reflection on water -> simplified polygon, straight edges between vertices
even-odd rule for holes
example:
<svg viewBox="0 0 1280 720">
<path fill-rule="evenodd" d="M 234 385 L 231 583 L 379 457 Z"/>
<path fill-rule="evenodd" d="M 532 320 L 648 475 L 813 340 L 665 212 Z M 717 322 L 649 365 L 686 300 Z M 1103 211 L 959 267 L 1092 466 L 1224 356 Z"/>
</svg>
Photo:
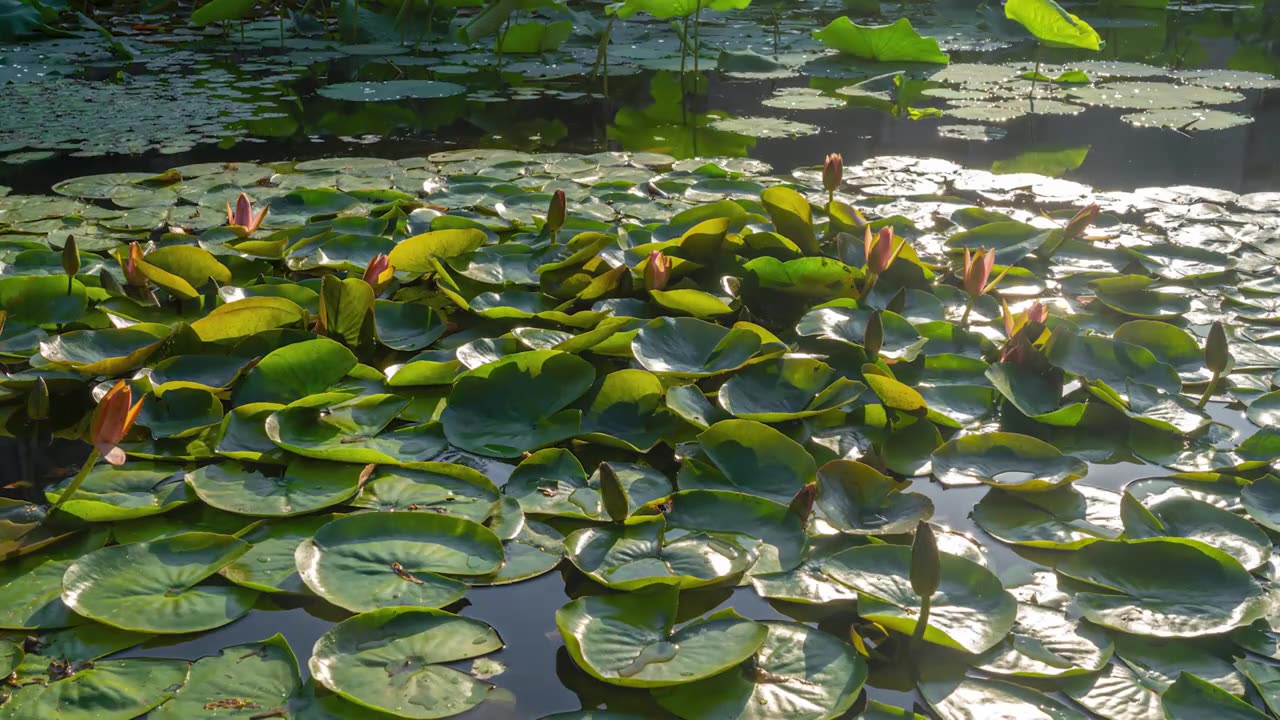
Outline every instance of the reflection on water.
<svg viewBox="0 0 1280 720">
<path fill-rule="evenodd" d="M 592 51 L 578 47 L 545 62 L 507 59 L 504 65 L 455 45 L 416 55 L 391 43 L 354 55 L 314 38 L 291 38 L 283 49 L 274 44 L 274 28 L 258 28 L 259 42 L 182 45 L 185 49 L 131 66 L 126 82 L 111 82 L 104 70 L 52 65 L 52 71 L 79 77 L 50 84 L 15 84 L 0 121 L 0 183 L 36 192 L 69 175 L 124 170 L 117 153 L 133 153 L 127 169 L 161 169 L 185 163 L 251 156 L 304 159 L 350 154 L 396 157 L 423 155 L 453 146 L 589 152 L 607 149 L 662 152 L 680 156 L 759 157 L 782 170 L 837 150 L 850 162 L 878 154 L 913 154 L 943 157 L 976 168 L 1025 161 L 1025 154 L 1084 149 L 1083 161 L 1056 170 L 1105 189 L 1190 183 L 1244 192 L 1271 189 L 1280 182 L 1280 169 L 1266 159 L 1280 155 L 1280 142 L 1269 129 L 1280 121 L 1280 90 L 1257 88 L 1256 75 L 1198 77 L 1191 69 L 1218 68 L 1251 73 L 1280 73 L 1275 46 L 1280 29 L 1276 0 L 1235 9 L 1174 8 L 1167 11 L 1101 6 L 1088 14 L 1107 43 L 1101 53 L 1045 49 L 1036 54 L 1028 43 L 1002 40 L 996 28 L 975 27 L 972 6 L 941 2 L 931 31 L 950 46 L 954 70 L 979 63 L 999 73 L 1002 63 L 1039 61 L 1047 74 L 1082 67 L 1096 82 L 1160 82 L 1170 87 L 1213 86 L 1214 97 L 1243 96 L 1239 101 L 1195 109 L 1253 121 L 1221 131 L 1136 126 L 1121 119 L 1135 108 L 1099 106 L 1080 110 L 1070 86 L 1016 80 L 996 86 L 931 81 L 939 66 L 875 66 L 822 57 L 806 33 L 838 8 L 784 21 L 778 72 L 706 72 L 680 80 L 671 72 L 661 29 L 643 26 L 615 40 L 606 95 L 602 79 L 589 77 Z M 326 98 L 319 90 L 336 83 L 415 80 L 445 80 L 467 87 L 466 95 L 394 102 L 356 102 Z M 721 48 L 772 56 L 772 30 L 715 16 L 705 32 Z M 13 69 L 56 61 L 54 50 L 87 52 L 81 42 L 49 51 L 0 49 Z M 850 86 L 886 71 L 906 72 L 896 88 L 881 81 L 850 91 Z M 1015 118 L 1004 123 L 980 119 L 993 100 Z M 72 172 L 63 158 L 66 151 L 78 156 Z M 1156 105 L 1184 112 L 1179 100 Z M 152 106 L 143 124 L 131 115 Z M 806 125 L 818 133 L 790 137 Z M 41 113 L 50 113 L 49 122 L 31 123 Z M 217 117 L 197 117 L 211 107 Z"/>
</svg>

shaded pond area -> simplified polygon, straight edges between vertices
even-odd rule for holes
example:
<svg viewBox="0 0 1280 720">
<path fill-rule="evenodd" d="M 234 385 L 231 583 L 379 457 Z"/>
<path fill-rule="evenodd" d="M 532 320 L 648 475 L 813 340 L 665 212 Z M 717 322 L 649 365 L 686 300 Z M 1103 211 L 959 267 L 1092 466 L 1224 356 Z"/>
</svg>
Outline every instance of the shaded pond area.
<svg viewBox="0 0 1280 720">
<path fill-rule="evenodd" d="M 637 16 L 611 21 L 603 3 L 527 3 L 497 25 L 484 18 L 518 3 L 326 4 L 237 10 L 246 20 L 193 25 L 235 4 L 218 0 L 201 10 L 58 12 L 0 44 L 0 361 L 0 481 L 0 662 L 11 675 L 0 718 L 413 718 L 702 719 L 1267 718 L 1280 711 L 1280 618 L 1275 538 L 1280 529 L 1280 142 L 1280 7 L 1276 3 L 1071 6 L 1102 40 L 1099 51 L 1040 46 L 996 4 L 716 1 L 691 24 Z M 909 35 L 867 40 L 863 26 L 910 18 Z M 22 8 L 0 18 L 0 36 L 32 19 Z M 659 15 L 678 1 L 628 0 Z"/>
</svg>

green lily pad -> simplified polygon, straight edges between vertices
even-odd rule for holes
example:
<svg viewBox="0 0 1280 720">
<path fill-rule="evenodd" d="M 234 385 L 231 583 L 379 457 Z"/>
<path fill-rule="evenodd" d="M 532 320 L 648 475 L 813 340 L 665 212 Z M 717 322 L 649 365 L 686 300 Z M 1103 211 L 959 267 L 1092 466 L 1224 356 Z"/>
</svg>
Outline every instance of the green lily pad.
<svg viewBox="0 0 1280 720">
<path fill-rule="evenodd" d="M 566 408 L 590 387 L 595 375 L 589 363 L 575 356 L 556 351 L 529 351 L 508 356 L 465 373 L 457 378 L 448 399 L 448 405 L 441 418 L 446 436 L 451 444 L 476 453 L 498 457 L 513 457 L 566 439 L 580 433 L 581 412 Z"/>
<path fill-rule="evenodd" d="M 483 522 L 492 514 L 499 499 L 498 489 L 483 473 L 463 465 L 433 462 L 421 462 L 408 467 L 379 467 L 361 489 L 360 494 L 350 503 L 355 506 L 381 511 L 425 511 L 457 516 L 476 522 Z"/>
<path fill-rule="evenodd" d="M 941 584 L 935 596 L 924 636 L 925 641 L 971 653 L 984 653 L 1002 640 L 1014 626 L 1017 610 L 1015 601 L 991 572 L 973 561 L 950 554 L 941 554 Z M 859 616 L 907 636 L 915 632 L 921 600 L 913 589 L 910 578 L 911 548 L 899 545 L 874 545 L 846 550 L 822 561 L 822 572 L 835 581 L 857 590 L 859 594 Z"/>
<path fill-rule="evenodd" d="M 283 636 L 278 634 L 264 641 L 225 648 L 219 654 L 201 659 L 192 665 L 186 684 L 177 690 L 173 697 L 148 716 L 154 720 L 174 720 L 197 717 L 212 710 L 228 709 L 231 717 L 251 711 L 260 713 L 284 706 L 289 699 L 302 688 L 296 657 Z"/>
<path fill-rule="evenodd" d="M 1117 718 L 1123 720 L 1166 720 L 1160 698 L 1161 688 L 1150 685 L 1122 663 L 1112 663 L 1105 666 L 1099 674 L 1071 677 L 1063 683 L 1065 693 L 1083 707 L 1105 718 Z"/>
<path fill-rule="evenodd" d="M 63 602 L 78 614 L 120 629 L 161 634 L 179 634 L 216 628 L 231 622 L 248 612 L 259 593 L 239 586 L 199 584 L 246 552 L 250 544 L 230 536 L 203 532 L 189 532 L 152 541 L 113 546 L 92 552 L 80 558 L 67 570 L 63 580 Z"/>
<path fill-rule="evenodd" d="M 434 609 L 417 607 L 392 607 L 363 613 L 335 625 L 316 642 L 309 665 L 313 677 L 322 685 L 359 706 L 400 717 L 428 720 L 453 715 L 481 704 L 495 688 L 445 664 L 476 657 L 501 649 L 504 644 L 495 631 L 485 623 Z"/>
<path fill-rule="evenodd" d="M 101 548 L 107 539 L 105 531 L 97 531 L 23 555 L 0 566 L 0 627 L 14 630 L 64 627 L 78 624 L 82 621 L 61 599 L 63 577 L 67 569 L 84 554 Z"/>
<path fill-rule="evenodd" d="M 719 403 L 728 412 L 738 418 L 763 422 L 779 422 L 817 415 L 853 402 L 865 389 L 865 385 L 841 376 L 829 366 L 816 359 L 802 356 L 790 355 L 753 365 L 736 374 L 723 384 L 718 392 Z"/>
<path fill-rule="evenodd" d="M 295 560 L 295 552 L 298 545 L 309 539 L 323 526 L 334 519 L 334 515 L 324 514 L 255 523 L 239 533 L 237 537 L 253 545 L 248 551 L 221 570 L 221 574 L 235 584 L 266 593 L 306 594 L 310 592 L 298 573 Z"/>
<path fill-rule="evenodd" d="M 842 716 L 854 703 L 867 676 L 866 663 L 847 642 L 823 632 L 797 623 L 767 622 L 768 635 L 753 661 L 702 681 L 657 690 L 654 694 L 660 705 L 690 720 L 708 720 L 715 718 L 742 720 L 763 720 L 781 715 L 796 720 L 830 720 Z"/>
<path fill-rule="evenodd" d="M 1076 16 L 1066 11 L 1053 0 L 1013 0 L 1005 5 L 1005 16 L 1021 24 L 1042 43 L 1051 47 L 1065 47 L 1099 51 L 1102 41 L 1097 32 L 1087 23 Z"/>
<path fill-rule="evenodd" d="M 1178 679 L 1162 696 L 1162 703 L 1167 720 L 1187 720 L 1210 717 L 1226 720 L 1261 720 L 1269 716 L 1251 705 L 1235 697 L 1213 684 L 1187 672 L 1182 672 Z"/>
<path fill-rule="evenodd" d="M 1267 611 L 1263 595 L 1246 570 L 1231 556 L 1197 542 L 1168 539 L 1150 539 L 1127 541 L 1100 541 L 1089 545 L 1068 556 L 1057 568 L 1061 574 L 1101 588 L 1101 592 L 1079 592 L 1074 601 L 1086 618 L 1097 624 L 1133 634 L 1157 637 L 1193 637 L 1224 632 L 1249 624 Z M 1171 567 L 1180 568 L 1178 573 L 1166 572 Z"/>
<path fill-rule="evenodd" d="M 282 475 L 267 474 L 238 463 L 231 462 L 204 466 L 186 476 L 187 482 L 203 502 L 214 508 L 244 515 L 263 517 L 286 517 L 305 514 L 338 504 L 352 497 L 359 486 L 362 467 L 358 465 L 330 463 L 296 458 L 285 469 Z"/>
<path fill-rule="evenodd" d="M 906 486 L 860 462 L 845 460 L 834 460 L 818 469 L 818 495 L 814 506 L 824 521 L 841 532 L 859 535 L 880 535 L 910 532 L 922 521 L 927 520 L 933 513 L 933 502 L 922 494 L 901 492 Z"/>
<path fill-rule="evenodd" d="M 1045 347 L 1045 354 L 1050 363 L 1075 375 L 1092 380 L 1099 380 L 1114 388 L 1125 388 L 1129 380 L 1175 393 L 1181 391 L 1182 383 L 1176 371 L 1170 366 L 1160 361 L 1148 350 L 1142 347 L 1095 335 L 1082 335 L 1067 331 L 1054 331 Z"/>
<path fill-rule="evenodd" d="M 83 330 L 67 332 L 40 344 L 40 355 L 55 366 L 70 368 L 86 375 L 118 376 L 141 366 L 173 332 L 172 328 L 154 323 L 140 323 L 127 328 L 98 330 Z"/>
<path fill-rule="evenodd" d="M 641 329 L 632 341 L 631 349 L 636 359 L 645 370 L 661 375 L 673 375 L 687 377 L 700 377 L 716 375 L 734 370 L 746 364 L 761 348 L 761 338 L 754 333 L 741 328 L 729 329 L 693 318 L 678 318 L 664 317 L 653 321 Z"/>
<path fill-rule="evenodd" d="M 797 334 L 839 341 L 859 347 L 863 345 L 868 321 L 872 311 L 832 305 L 811 310 L 802 317 L 796 328 Z M 929 339 L 922 337 L 909 321 L 896 313 L 881 310 L 880 316 L 883 329 L 883 336 L 880 355 L 886 358 L 906 362 L 915 360 Z"/>
<path fill-rule="evenodd" d="M 670 585 L 684 590 L 720 583 L 740 575 L 756 561 L 756 553 L 738 544 L 731 538 L 699 533 L 675 533 L 667 540 L 665 518 L 638 518 L 627 525 L 611 525 L 581 529 L 568 536 L 565 547 L 567 556 L 579 570 L 601 584 L 614 589 L 628 591 L 655 585 Z"/>
<path fill-rule="evenodd" d="M 503 562 L 501 542 L 488 528 L 461 518 L 431 513 L 360 513 L 332 521 L 317 532 L 312 539 L 302 542 L 295 553 L 299 572 L 307 586 L 327 601 L 356 613 L 399 605 L 441 607 L 462 598 L 467 586 L 452 576 L 477 576 L 497 571 Z"/>
<path fill-rule="evenodd" d="M 996 708 L 1007 717 L 1022 720 L 1087 720 L 1086 716 L 1064 703 L 1030 688 L 1000 680 L 966 677 L 963 670 L 931 669 L 918 683 L 921 694 L 941 720 L 965 720 L 972 717 L 974 708 Z"/>
<path fill-rule="evenodd" d="M 74 495 L 63 503 L 60 510 L 89 522 L 110 522 L 154 515 L 170 511 L 193 500 L 190 489 L 180 482 L 181 468 L 175 466 L 149 462 L 131 462 L 124 466 L 96 465 L 86 476 Z M 67 479 L 46 491 L 46 496 L 51 503 L 59 501 L 71 479 Z"/>
<path fill-rule="evenodd" d="M 235 406 L 264 402 L 288 403 L 323 391 L 340 380 L 356 365 L 356 358 L 347 348 L 329 339 L 320 338 L 284 346 L 270 352 L 250 371 L 234 392 L 232 399 Z"/>
<path fill-rule="evenodd" d="M 1146 510 L 1159 524 L 1158 528 L 1140 520 L 1135 522 L 1132 515 L 1122 514 L 1128 539 L 1163 537 L 1177 537 L 1197 541 L 1230 555 L 1248 569 L 1254 569 L 1264 564 L 1272 555 L 1272 545 L 1265 532 L 1247 519 L 1211 504 L 1188 497 L 1174 496 L 1144 503 Z"/>
<path fill-rule="evenodd" d="M 607 596 L 590 596 L 574 600 L 556 612 L 556 622 L 569 653 L 580 668 L 599 681 L 626 687 L 656 688 L 693 682 L 716 675 L 745 661 L 760 649 L 767 637 L 767 626 L 726 613 L 695 620 L 675 630 L 677 595 L 674 588 Z"/>
<path fill-rule="evenodd" d="M 1094 673 L 1102 669 L 1112 656 L 1113 645 L 1109 637 L 1100 629 L 1071 619 L 1058 610 L 1025 603 L 1019 603 L 1016 622 L 1010 636 L 984 655 L 978 665 L 983 671 L 997 675 L 1034 678 L 1067 677 Z"/>
<path fill-rule="evenodd" d="M 587 402 L 582 418 L 582 439 L 641 453 L 650 451 L 674 425 L 669 412 L 662 404 L 663 385 L 656 376 L 646 371 L 637 369 L 624 369 L 605 376 Z"/>
<path fill-rule="evenodd" d="M 503 489 L 505 496 L 516 500 L 525 513 L 577 519 L 597 520 L 606 518 L 600 487 L 598 472 L 589 478 L 576 457 L 564 449 L 546 449 L 535 453 L 521 462 L 511 474 Z M 611 468 L 625 490 L 631 514 L 646 505 L 667 498 L 673 491 L 671 482 L 664 474 L 648 466 L 625 463 L 610 463 Z"/>
<path fill-rule="evenodd" d="M 1077 484 L 1037 493 L 1010 492 L 993 488 L 973 507 L 972 516 L 979 527 L 1000 541 L 1016 545 L 1062 550 L 1074 550 L 1098 540 L 1117 539 L 1125 529 L 1120 520 L 1120 495 L 1112 491 Z"/>
<path fill-rule="evenodd" d="M 779 431 L 760 423 L 748 420 L 724 420 L 713 425 L 697 437 L 699 452 L 683 458 L 678 479 L 681 488 L 742 491 L 787 504 L 801 488 L 816 479 L 816 467 L 812 456 L 800 445 Z"/>
<path fill-rule="evenodd" d="M 942 445 L 933 453 L 933 472 L 945 485 L 969 485 L 981 483 L 1006 490 L 1025 491 L 1043 491 L 1058 488 L 1083 477 L 1088 471 L 1088 465 L 1077 458 L 1063 454 L 1054 446 L 1032 437 L 1015 433 L 995 432 L 960 437 Z"/>
<path fill-rule="evenodd" d="M 880 62 L 915 62 L 947 64 L 950 56 L 940 51 L 937 40 L 920 36 L 905 17 L 889 25 L 873 26 L 862 26 L 854 23 L 846 16 L 835 20 L 822 30 L 813 32 L 813 37 L 828 47 L 845 54 Z"/>
<path fill-rule="evenodd" d="M 31 684 L 14 693 L 13 698 L 0 709 L 0 716 L 9 720 L 34 720 L 54 717 L 69 720 L 131 720 L 170 699 L 188 677 L 189 663 L 181 660 L 135 658 L 84 663 L 67 676 L 46 684 Z"/>
</svg>

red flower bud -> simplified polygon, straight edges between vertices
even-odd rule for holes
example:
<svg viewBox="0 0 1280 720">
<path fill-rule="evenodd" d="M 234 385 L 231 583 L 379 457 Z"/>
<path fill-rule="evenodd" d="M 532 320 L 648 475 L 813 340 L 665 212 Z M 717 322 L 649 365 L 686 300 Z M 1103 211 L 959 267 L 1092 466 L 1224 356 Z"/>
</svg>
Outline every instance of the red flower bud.
<svg viewBox="0 0 1280 720">
<path fill-rule="evenodd" d="M 364 272 L 362 279 L 373 288 L 375 296 L 380 295 L 390 283 L 396 270 L 389 262 L 388 257 L 384 254 L 380 254 L 371 259 Z"/>
<path fill-rule="evenodd" d="M 964 259 L 963 287 L 970 296 L 975 298 L 984 294 L 989 290 L 988 284 L 995 260 L 994 251 L 979 249 L 976 253 L 972 253 L 966 247 Z"/>
<path fill-rule="evenodd" d="M 868 224 L 865 230 L 864 241 L 864 252 L 867 268 L 870 273 L 877 275 L 884 273 L 892 264 L 897 255 L 905 244 L 905 240 L 895 251 L 893 240 L 894 236 L 892 227 L 883 227 L 874 237 Z"/>
<path fill-rule="evenodd" d="M 839 189 L 843 182 L 843 160 L 841 154 L 830 154 L 826 156 L 823 169 L 823 184 L 828 193 L 834 193 Z"/>
<path fill-rule="evenodd" d="M 1100 207 L 1096 204 L 1091 204 L 1078 212 L 1068 223 L 1064 231 L 1065 235 L 1070 238 L 1077 238 L 1082 236 L 1089 226 L 1097 220 L 1100 214 Z"/>
</svg>

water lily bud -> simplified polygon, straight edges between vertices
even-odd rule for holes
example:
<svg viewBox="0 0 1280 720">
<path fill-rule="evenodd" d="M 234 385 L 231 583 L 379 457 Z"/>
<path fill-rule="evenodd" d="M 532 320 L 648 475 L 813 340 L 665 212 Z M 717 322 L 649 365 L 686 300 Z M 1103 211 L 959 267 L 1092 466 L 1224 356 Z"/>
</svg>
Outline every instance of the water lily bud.
<svg viewBox="0 0 1280 720">
<path fill-rule="evenodd" d="M 935 536 L 930 525 L 926 521 L 918 524 L 912 546 L 909 577 L 913 589 L 920 598 L 929 598 L 936 592 L 940 584 L 940 557 Z"/>
<path fill-rule="evenodd" d="M 801 488 L 793 497 L 789 505 L 788 512 L 797 517 L 803 522 L 807 524 L 811 514 L 816 498 L 818 487 L 816 483 L 808 483 Z"/>
<path fill-rule="evenodd" d="M 966 247 L 965 251 L 963 275 L 963 287 L 970 296 L 975 298 L 986 293 L 988 289 L 988 283 L 994 264 L 995 258 L 994 251 L 979 249 L 976 253 L 972 253 Z"/>
<path fill-rule="evenodd" d="M 671 261 L 660 251 L 653 251 L 650 255 L 644 271 L 645 288 L 650 291 L 666 289 L 669 279 Z"/>
<path fill-rule="evenodd" d="M 563 190 L 556 190 L 552 197 L 547 213 L 546 225 L 552 233 L 556 233 L 565 225 L 567 210 L 567 203 L 565 194 Z"/>
<path fill-rule="evenodd" d="M 373 288 L 375 295 L 380 295 L 390 283 L 394 276 L 395 268 L 390 265 L 388 258 L 385 254 L 380 254 L 371 259 L 363 274 L 362 279 Z"/>
<path fill-rule="evenodd" d="M 864 253 L 868 271 L 877 275 L 884 273 L 891 265 L 897 254 L 893 246 L 893 227 L 882 227 L 878 233 L 873 236 L 870 227 L 866 226 L 864 240 Z M 901 251 L 901 245 L 897 250 Z"/>
<path fill-rule="evenodd" d="M 65 273 L 70 277 L 75 277 L 78 273 L 81 267 L 78 245 L 73 236 L 69 235 L 63 247 L 62 254 L 61 263 Z"/>
<path fill-rule="evenodd" d="M 833 193 L 837 191 L 843 182 L 843 157 L 839 154 L 830 154 L 826 156 L 823 169 L 823 184 L 828 193 Z"/>
<path fill-rule="evenodd" d="M 250 198 L 243 192 L 239 195 L 234 212 L 228 201 L 226 208 L 228 225 L 244 228 L 246 234 L 252 235 L 258 229 L 266 215 L 269 207 L 264 207 L 256 217 L 253 214 L 253 204 Z"/>
<path fill-rule="evenodd" d="M 39 377 L 29 393 L 27 404 L 27 412 L 29 420 L 40 421 L 48 419 L 50 406 L 48 387 L 43 377 Z"/>
<path fill-rule="evenodd" d="M 1030 308 L 1026 311 L 1026 315 L 1028 323 L 1033 323 L 1039 325 L 1046 325 L 1049 314 L 1047 308 L 1040 301 L 1035 301 Z"/>
<path fill-rule="evenodd" d="M 1220 375 L 1227 371 L 1230 361 L 1230 354 L 1225 330 L 1221 322 L 1214 322 L 1208 334 L 1205 350 L 1206 367 L 1215 375 Z"/>
<path fill-rule="evenodd" d="M 1078 212 L 1068 223 L 1063 233 L 1068 237 L 1075 238 L 1081 237 L 1090 225 L 1095 222 L 1100 215 L 1100 207 L 1096 204 L 1091 204 Z"/>
<path fill-rule="evenodd" d="M 609 463 L 601 463 L 598 468 L 599 483 L 603 506 L 610 519 L 615 522 L 624 522 L 630 514 L 630 502 L 627 492 L 616 472 Z"/>
<path fill-rule="evenodd" d="M 124 272 L 127 284 L 137 287 L 144 287 L 147 281 L 145 276 L 141 270 L 140 264 L 143 258 L 141 246 L 136 242 L 130 243 L 128 258 L 124 265 Z"/>
<path fill-rule="evenodd" d="M 125 462 L 126 453 L 117 446 L 127 434 L 137 418 L 143 404 L 141 398 L 137 403 L 132 405 L 132 389 L 126 381 L 120 379 L 102 398 L 94 415 L 91 428 L 91 441 L 94 446 L 110 464 L 119 466 Z"/>
<path fill-rule="evenodd" d="M 868 360 L 873 360 L 878 357 L 883 341 L 884 332 L 883 323 L 880 311 L 874 311 L 868 319 L 864 334 L 863 347 Z"/>
</svg>

